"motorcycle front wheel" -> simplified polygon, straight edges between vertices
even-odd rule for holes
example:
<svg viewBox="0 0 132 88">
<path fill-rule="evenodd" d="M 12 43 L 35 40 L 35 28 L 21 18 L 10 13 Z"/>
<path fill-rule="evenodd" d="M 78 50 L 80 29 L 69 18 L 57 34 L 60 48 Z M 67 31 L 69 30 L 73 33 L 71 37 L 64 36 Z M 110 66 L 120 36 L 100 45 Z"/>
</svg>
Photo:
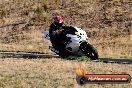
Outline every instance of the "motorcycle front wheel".
<svg viewBox="0 0 132 88">
<path fill-rule="evenodd" d="M 90 44 L 86 42 L 82 42 L 80 46 L 80 48 L 85 55 L 92 60 L 98 60 L 99 55 L 98 54 L 97 50 Z"/>
</svg>

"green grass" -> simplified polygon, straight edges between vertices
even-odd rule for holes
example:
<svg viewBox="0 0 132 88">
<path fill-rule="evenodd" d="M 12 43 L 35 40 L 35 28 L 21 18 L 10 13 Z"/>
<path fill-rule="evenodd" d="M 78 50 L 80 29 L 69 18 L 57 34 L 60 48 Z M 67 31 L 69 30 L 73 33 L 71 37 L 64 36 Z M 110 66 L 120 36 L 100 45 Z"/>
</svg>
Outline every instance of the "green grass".
<svg viewBox="0 0 132 88">
<path fill-rule="evenodd" d="M 120 58 L 128 59 L 132 59 L 132 57 L 128 56 L 120 56 Z"/>
<path fill-rule="evenodd" d="M 89 61 L 91 61 L 89 60 L 91 59 L 86 56 L 81 56 L 79 59 L 79 61 L 87 61 L 85 62 Z"/>
<path fill-rule="evenodd" d="M 0 18 L 6 17 L 6 16 L 10 15 L 10 12 L 5 10 L 0 10 Z"/>
<path fill-rule="evenodd" d="M 62 1 L 58 0 L 54 0 L 55 2 L 55 8 L 58 9 L 60 5 L 60 2 Z"/>
<path fill-rule="evenodd" d="M 48 0 L 44 0 L 43 7 L 45 12 L 46 11 L 47 11 L 49 7 L 48 2 Z"/>
</svg>

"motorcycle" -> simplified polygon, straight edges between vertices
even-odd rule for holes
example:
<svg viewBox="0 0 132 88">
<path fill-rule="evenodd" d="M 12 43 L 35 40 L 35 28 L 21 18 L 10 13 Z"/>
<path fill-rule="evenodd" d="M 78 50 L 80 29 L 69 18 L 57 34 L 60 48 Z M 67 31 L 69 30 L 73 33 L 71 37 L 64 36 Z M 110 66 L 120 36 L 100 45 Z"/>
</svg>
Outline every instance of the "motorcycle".
<svg viewBox="0 0 132 88">
<path fill-rule="evenodd" d="M 88 38 L 86 32 L 80 28 L 76 27 L 70 27 L 68 28 L 62 32 L 66 37 L 63 42 L 63 43 L 65 46 L 65 51 L 63 52 L 66 52 L 62 55 L 59 54 L 59 50 L 58 52 L 53 46 L 49 46 L 49 49 L 57 54 L 63 58 L 75 58 L 83 56 L 86 56 L 92 60 L 98 60 L 98 55 L 99 57 L 97 50 L 92 46 L 94 45 L 92 45 L 88 42 L 87 41 Z M 48 40 L 50 40 L 49 31 L 45 31 L 47 32 L 44 32 L 44 37 Z"/>
</svg>

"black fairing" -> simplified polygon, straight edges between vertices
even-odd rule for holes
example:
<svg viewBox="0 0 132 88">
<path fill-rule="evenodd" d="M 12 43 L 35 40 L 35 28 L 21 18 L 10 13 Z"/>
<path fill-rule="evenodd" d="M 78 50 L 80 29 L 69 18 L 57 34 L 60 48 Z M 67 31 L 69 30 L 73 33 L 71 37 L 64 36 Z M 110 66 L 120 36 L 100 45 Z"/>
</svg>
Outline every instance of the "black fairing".
<svg viewBox="0 0 132 88">
<path fill-rule="evenodd" d="M 76 33 L 77 31 L 74 27 L 70 26 L 68 27 L 63 28 L 65 29 L 64 32 L 66 34 L 71 34 L 75 35 L 75 31 Z"/>
</svg>

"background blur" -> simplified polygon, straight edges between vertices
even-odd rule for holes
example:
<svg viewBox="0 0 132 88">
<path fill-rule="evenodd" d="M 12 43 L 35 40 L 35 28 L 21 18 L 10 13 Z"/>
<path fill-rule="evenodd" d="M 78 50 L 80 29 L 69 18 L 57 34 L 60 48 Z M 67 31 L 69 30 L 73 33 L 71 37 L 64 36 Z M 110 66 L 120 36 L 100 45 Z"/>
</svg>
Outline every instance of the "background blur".
<svg viewBox="0 0 132 88">
<path fill-rule="evenodd" d="M 132 55 L 132 1 L 130 0 L 0 0 L 0 51 L 13 51 L 32 52 L 53 53 L 47 48 L 50 44 L 50 42 L 46 40 L 45 40 L 43 35 L 44 31 L 48 30 L 51 21 L 51 17 L 55 15 L 59 15 L 63 17 L 66 25 L 70 25 L 74 26 L 81 27 L 86 31 L 90 39 L 90 41 L 97 49 L 99 53 L 100 57 L 117 57 L 121 58 L 126 57 L 131 57 Z"/>
</svg>

